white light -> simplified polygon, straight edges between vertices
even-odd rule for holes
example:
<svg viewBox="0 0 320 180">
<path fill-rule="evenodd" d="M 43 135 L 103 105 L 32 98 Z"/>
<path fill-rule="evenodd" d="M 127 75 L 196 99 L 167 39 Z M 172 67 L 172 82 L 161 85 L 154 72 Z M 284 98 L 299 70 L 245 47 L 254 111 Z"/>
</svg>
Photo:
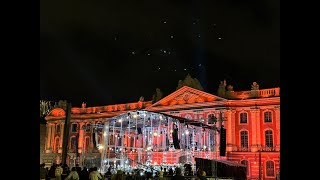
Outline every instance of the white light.
<svg viewBox="0 0 320 180">
<path fill-rule="evenodd" d="M 154 132 L 154 136 L 157 136 L 159 134 L 156 132 Z"/>
<path fill-rule="evenodd" d="M 173 130 L 170 130 L 170 133 L 173 133 Z"/>
<path fill-rule="evenodd" d="M 206 146 L 204 144 L 203 148 L 206 149 Z"/>
<path fill-rule="evenodd" d="M 185 133 L 187 136 L 189 133 L 188 129 Z"/>
<path fill-rule="evenodd" d="M 103 136 L 106 136 L 106 132 L 104 132 Z"/>
<path fill-rule="evenodd" d="M 151 150 L 151 149 L 150 145 L 148 148 L 147 146 L 147 150 Z"/>
<path fill-rule="evenodd" d="M 135 118 L 137 118 L 137 115 L 135 114 L 132 116 Z"/>
<path fill-rule="evenodd" d="M 118 121 L 118 122 L 122 122 L 122 121 L 121 117 Z"/>
<path fill-rule="evenodd" d="M 98 149 L 100 150 L 104 148 L 104 146 L 102 145 L 98 145 Z"/>
</svg>

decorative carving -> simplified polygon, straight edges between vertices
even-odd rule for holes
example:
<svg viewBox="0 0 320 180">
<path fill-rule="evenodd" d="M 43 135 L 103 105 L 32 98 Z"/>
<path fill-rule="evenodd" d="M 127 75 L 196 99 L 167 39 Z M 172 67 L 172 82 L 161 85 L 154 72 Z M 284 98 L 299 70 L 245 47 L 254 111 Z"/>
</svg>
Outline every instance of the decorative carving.
<svg viewBox="0 0 320 180">
<path fill-rule="evenodd" d="M 56 117 L 61 116 L 65 116 L 65 111 L 62 109 L 59 108 L 52 110 L 51 115 Z"/>
<path fill-rule="evenodd" d="M 195 99 L 199 98 L 199 95 L 196 94 L 189 91 L 186 91 L 182 94 L 181 94 L 174 99 L 175 101 L 179 101 L 183 100 L 184 101 L 188 101 L 190 99 Z"/>
<path fill-rule="evenodd" d="M 259 84 L 258 86 L 257 82 L 253 82 L 253 84 L 251 86 L 251 90 L 259 90 Z"/>
</svg>

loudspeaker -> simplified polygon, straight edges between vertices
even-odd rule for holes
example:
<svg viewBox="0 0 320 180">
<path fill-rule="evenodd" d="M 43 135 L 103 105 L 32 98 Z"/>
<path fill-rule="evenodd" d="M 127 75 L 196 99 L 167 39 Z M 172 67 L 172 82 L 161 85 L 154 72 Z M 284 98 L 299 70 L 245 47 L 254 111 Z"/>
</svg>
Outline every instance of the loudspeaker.
<svg viewBox="0 0 320 180">
<path fill-rule="evenodd" d="M 220 156 L 225 156 L 226 152 L 226 129 L 222 126 L 220 130 Z"/>
<path fill-rule="evenodd" d="M 142 131 L 140 127 L 137 128 L 138 134 L 142 134 Z"/>
<path fill-rule="evenodd" d="M 176 129 L 174 129 L 172 134 L 173 140 L 174 145 L 175 149 L 180 149 L 179 141 L 178 136 L 178 130 Z"/>
<path fill-rule="evenodd" d="M 215 124 L 217 121 L 217 119 L 214 114 L 210 114 L 208 118 L 208 124 Z"/>
</svg>

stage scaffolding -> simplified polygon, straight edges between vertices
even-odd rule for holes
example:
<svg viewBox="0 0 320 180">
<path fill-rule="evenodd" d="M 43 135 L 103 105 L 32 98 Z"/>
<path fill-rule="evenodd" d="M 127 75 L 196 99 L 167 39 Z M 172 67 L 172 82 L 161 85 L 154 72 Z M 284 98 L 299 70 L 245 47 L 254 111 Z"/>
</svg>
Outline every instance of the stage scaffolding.
<svg viewBox="0 0 320 180">
<path fill-rule="evenodd" d="M 114 117 L 103 123 L 103 138 L 102 144 L 98 144 L 98 149 L 102 149 L 101 158 L 101 165 L 100 172 L 105 173 L 109 167 L 115 170 L 121 170 L 129 172 L 136 168 L 145 169 L 152 167 L 167 166 L 182 166 L 189 163 L 195 169 L 195 158 L 216 159 L 218 155 L 217 151 L 216 130 L 215 124 L 209 124 L 206 122 L 182 118 L 161 113 L 140 110 L 138 111 L 133 111 Z"/>
</svg>

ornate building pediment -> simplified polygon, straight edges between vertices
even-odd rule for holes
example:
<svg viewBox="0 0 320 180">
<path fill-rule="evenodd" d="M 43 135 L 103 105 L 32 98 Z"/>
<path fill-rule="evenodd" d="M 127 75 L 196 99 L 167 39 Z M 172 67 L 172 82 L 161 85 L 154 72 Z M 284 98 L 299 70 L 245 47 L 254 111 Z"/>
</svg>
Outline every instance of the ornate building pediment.
<svg viewBox="0 0 320 180">
<path fill-rule="evenodd" d="M 176 91 L 157 102 L 151 106 L 149 107 L 164 106 L 168 106 L 173 105 L 198 103 L 205 102 L 222 101 L 226 100 L 226 99 L 207 93 L 203 91 L 199 90 L 186 86 L 184 86 Z"/>
<path fill-rule="evenodd" d="M 56 108 L 52 110 L 48 115 L 48 116 L 52 116 L 57 117 L 65 116 L 65 114 L 66 114 L 64 110 L 60 108 Z"/>
</svg>

